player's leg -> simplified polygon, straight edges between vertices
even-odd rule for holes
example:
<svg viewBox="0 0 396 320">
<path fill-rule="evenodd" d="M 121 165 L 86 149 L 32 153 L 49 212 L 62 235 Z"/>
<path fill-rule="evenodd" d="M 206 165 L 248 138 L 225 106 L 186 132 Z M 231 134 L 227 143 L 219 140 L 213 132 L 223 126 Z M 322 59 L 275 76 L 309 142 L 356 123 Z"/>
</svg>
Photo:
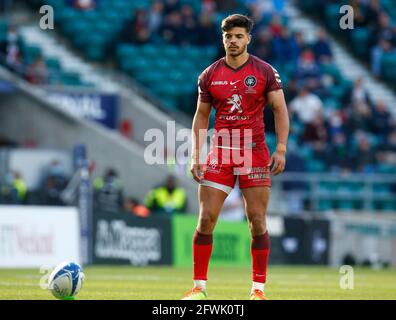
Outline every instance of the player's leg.
<svg viewBox="0 0 396 320">
<path fill-rule="evenodd" d="M 207 298 L 206 288 L 207 274 L 210 257 L 212 252 L 213 238 L 213 232 L 219 215 L 224 202 L 229 192 L 219 189 L 219 188 L 233 189 L 210 181 L 205 181 L 204 184 L 199 186 L 198 194 L 199 202 L 199 215 L 198 224 L 193 237 L 193 272 L 194 288 L 186 294 L 184 299 L 192 299 L 197 300 Z"/>
<path fill-rule="evenodd" d="M 264 294 L 264 285 L 266 281 L 266 275 L 268 259 L 270 251 L 270 241 L 266 223 L 266 214 L 270 193 L 270 186 L 257 186 L 255 187 L 245 188 L 241 189 L 244 198 L 247 218 L 252 239 L 251 244 L 252 268 L 252 282 L 251 299 L 265 299 Z"/>
</svg>

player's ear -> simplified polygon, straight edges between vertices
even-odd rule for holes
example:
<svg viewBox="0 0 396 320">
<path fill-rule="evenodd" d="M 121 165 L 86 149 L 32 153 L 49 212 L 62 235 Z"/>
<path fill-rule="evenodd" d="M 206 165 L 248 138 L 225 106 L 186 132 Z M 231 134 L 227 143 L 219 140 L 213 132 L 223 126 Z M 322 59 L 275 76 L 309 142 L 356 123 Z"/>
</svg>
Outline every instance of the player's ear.
<svg viewBox="0 0 396 320">
<path fill-rule="evenodd" d="M 246 44 L 250 44 L 252 36 L 250 35 L 252 34 L 248 34 L 248 43 Z"/>
</svg>

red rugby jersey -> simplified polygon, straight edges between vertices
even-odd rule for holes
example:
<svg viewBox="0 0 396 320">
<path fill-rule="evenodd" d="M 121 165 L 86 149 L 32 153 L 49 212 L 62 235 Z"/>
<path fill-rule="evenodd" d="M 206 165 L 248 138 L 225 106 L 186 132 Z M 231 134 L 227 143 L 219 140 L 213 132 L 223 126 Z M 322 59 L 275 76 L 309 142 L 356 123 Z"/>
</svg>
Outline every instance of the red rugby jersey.
<svg viewBox="0 0 396 320">
<path fill-rule="evenodd" d="M 267 103 L 267 93 L 274 90 L 282 89 L 281 81 L 278 73 L 271 65 L 250 54 L 248 60 L 241 67 L 235 69 L 226 64 L 225 58 L 219 59 L 203 71 L 199 77 L 198 84 L 199 96 L 199 100 L 203 102 L 210 102 L 212 106 L 216 109 L 215 122 L 214 128 L 217 132 L 221 130 L 228 130 L 230 136 L 235 135 L 235 129 L 239 129 L 241 139 L 239 147 L 244 145 L 244 129 L 251 129 L 252 134 L 249 137 L 254 147 L 261 147 L 265 146 L 265 140 L 263 110 Z M 222 140 L 219 145 L 232 147 L 236 140 L 228 141 L 222 135 Z M 218 138 L 214 136 L 214 140 Z"/>
</svg>

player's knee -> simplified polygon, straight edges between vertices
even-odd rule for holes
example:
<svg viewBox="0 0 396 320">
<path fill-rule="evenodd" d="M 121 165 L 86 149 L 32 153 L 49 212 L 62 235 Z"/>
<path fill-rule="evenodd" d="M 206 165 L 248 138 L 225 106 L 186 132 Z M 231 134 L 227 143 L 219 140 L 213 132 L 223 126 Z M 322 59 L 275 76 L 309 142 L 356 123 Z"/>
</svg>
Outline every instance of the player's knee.
<svg viewBox="0 0 396 320">
<path fill-rule="evenodd" d="M 254 215 L 256 216 L 251 216 L 251 218 L 249 218 L 249 227 L 251 234 L 255 236 L 256 235 L 264 234 L 266 231 L 266 223 L 265 216 L 259 215 Z"/>
<path fill-rule="evenodd" d="M 206 212 L 201 212 L 198 225 L 198 231 L 206 233 L 212 233 L 216 223 L 216 219 L 214 217 L 211 213 L 212 212 L 204 211 Z"/>
</svg>

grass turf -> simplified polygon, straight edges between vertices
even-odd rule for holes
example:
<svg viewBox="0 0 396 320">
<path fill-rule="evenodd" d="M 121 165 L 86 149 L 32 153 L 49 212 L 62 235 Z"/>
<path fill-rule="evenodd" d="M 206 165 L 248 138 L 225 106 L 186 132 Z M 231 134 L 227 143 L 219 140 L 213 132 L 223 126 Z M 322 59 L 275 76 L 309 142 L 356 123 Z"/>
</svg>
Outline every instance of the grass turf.
<svg viewBox="0 0 396 320">
<path fill-rule="evenodd" d="M 354 268 L 354 290 L 344 290 L 340 288 L 340 280 L 342 276 L 337 268 L 302 266 L 269 266 L 266 290 L 267 299 L 275 300 L 298 299 L 318 299 L 322 300 L 335 299 L 339 300 L 348 299 L 396 299 L 396 269 L 373 270 L 368 268 Z M 86 275 L 86 281 L 83 288 L 77 297 L 78 300 L 90 299 L 145 300 L 177 300 L 181 298 L 184 292 L 192 287 L 191 268 L 161 267 L 94 266 L 83 269 Z M 250 268 L 230 268 L 210 267 L 207 288 L 210 300 L 247 300 L 250 290 Z M 39 285 L 42 275 L 38 269 L 0 269 L 0 300 L 9 299 L 55 299 L 49 291 L 41 289 Z"/>
</svg>

